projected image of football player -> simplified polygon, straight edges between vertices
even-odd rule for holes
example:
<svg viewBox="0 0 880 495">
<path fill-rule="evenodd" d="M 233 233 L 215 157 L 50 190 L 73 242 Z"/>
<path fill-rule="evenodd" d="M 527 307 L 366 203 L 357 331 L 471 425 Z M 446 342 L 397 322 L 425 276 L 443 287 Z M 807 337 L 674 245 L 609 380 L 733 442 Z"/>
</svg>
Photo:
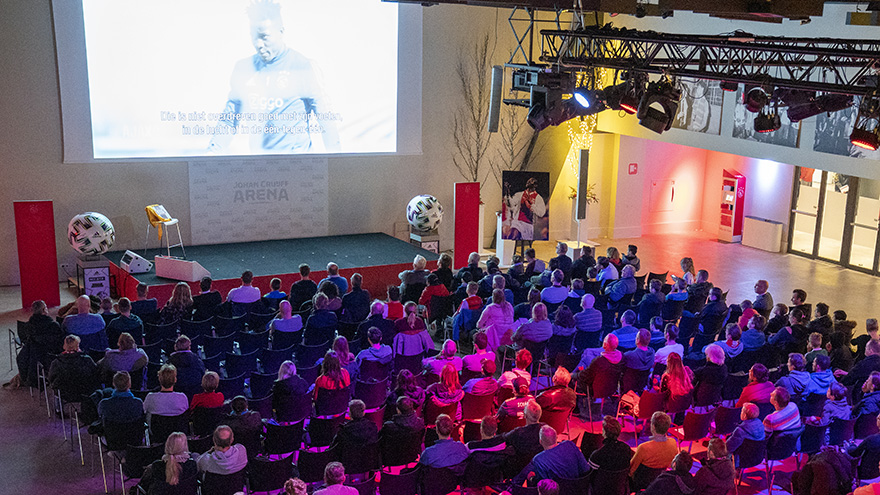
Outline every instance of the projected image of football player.
<svg viewBox="0 0 880 495">
<path fill-rule="evenodd" d="M 226 153 L 237 129 L 239 133 L 249 135 L 252 153 L 315 153 L 315 140 L 320 138 L 327 152 L 339 151 L 339 138 L 335 120 L 325 118 L 330 109 L 320 87 L 311 61 L 285 44 L 280 4 L 267 0 L 255 0 L 248 8 L 251 37 L 256 54 L 236 63 L 231 76 L 231 88 L 223 117 L 219 122 L 217 134 L 210 141 L 209 152 Z M 270 117 L 261 121 L 242 121 L 238 114 L 266 114 Z M 326 116 L 319 120 L 318 115 Z"/>
<path fill-rule="evenodd" d="M 546 205 L 542 196 L 537 193 L 537 180 L 533 177 L 527 180 L 524 190 L 511 195 L 505 193 L 505 201 L 510 221 L 510 228 L 504 235 L 505 239 L 520 240 L 534 240 L 534 222 L 536 218 L 543 217 L 546 213 Z M 509 185 L 505 184 L 505 189 L 509 189 Z"/>
</svg>

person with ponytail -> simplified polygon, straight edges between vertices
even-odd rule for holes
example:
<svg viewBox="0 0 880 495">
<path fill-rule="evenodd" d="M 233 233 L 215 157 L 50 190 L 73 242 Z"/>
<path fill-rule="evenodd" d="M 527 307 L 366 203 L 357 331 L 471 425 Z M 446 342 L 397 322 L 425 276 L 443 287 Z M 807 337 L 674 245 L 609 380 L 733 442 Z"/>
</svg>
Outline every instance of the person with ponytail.
<svg viewBox="0 0 880 495">
<path fill-rule="evenodd" d="M 144 474 L 137 485 L 148 495 L 159 495 L 169 492 L 169 487 L 180 485 L 188 480 L 194 479 L 198 475 L 196 462 L 191 456 L 188 450 L 187 436 L 180 432 L 170 434 L 165 443 L 164 455 L 145 469 Z"/>
<path fill-rule="evenodd" d="M 427 329 L 424 320 L 417 314 L 417 306 L 415 302 L 409 301 L 404 307 L 404 317 L 397 320 L 394 322 L 396 334 L 393 341 L 392 351 L 396 355 L 410 356 L 417 355 L 423 355 L 429 350 L 434 350 L 434 343 Z"/>
</svg>

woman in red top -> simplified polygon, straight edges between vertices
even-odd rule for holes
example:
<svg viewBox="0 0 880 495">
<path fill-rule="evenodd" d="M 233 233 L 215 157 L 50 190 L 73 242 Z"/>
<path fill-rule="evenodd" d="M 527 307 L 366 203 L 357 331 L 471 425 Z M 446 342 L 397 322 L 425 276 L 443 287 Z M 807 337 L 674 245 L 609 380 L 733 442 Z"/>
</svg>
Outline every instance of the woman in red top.
<svg viewBox="0 0 880 495">
<path fill-rule="evenodd" d="M 774 384 L 769 382 L 769 372 L 765 365 L 756 362 L 751 368 L 749 372 L 749 383 L 743 390 L 740 397 L 736 403 L 736 407 L 740 407 L 749 402 L 757 404 L 762 403 L 769 403 L 771 394 L 775 388 Z"/>
<path fill-rule="evenodd" d="M 201 383 L 204 393 L 199 393 L 194 395 L 191 402 L 190 411 L 198 407 L 211 408 L 221 407 L 224 402 L 224 397 L 222 393 L 216 391 L 219 385 L 219 376 L 216 372 L 208 371 L 203 375 Z"/>
<path fill-rule="evenodd" d="M 341 367 L 340 361 L 337 355 L 334 351 L 329 351 L 325 354 L 321 368 L 321 374 L 316 380 L 314 390 L 314 397 L 317 398 L 318 390 L 323 388 L 324 389 L 334 390 L 346 388 L 350 385 L 350 376 L 347 370 Z"/>
<path fill-rule="evenodd" d="M 430 322 L 430 313 L 429 315 L 431 299 L 433 296 L 444 297 L 448 296 L 449 292 L 445 285 L 442 284 L 439 278 L 436 274 L 432 273 L 427 277 L 427 285 L 420 296 L 418 304 L 426 307 L 426 316 Z"/>
</svg>

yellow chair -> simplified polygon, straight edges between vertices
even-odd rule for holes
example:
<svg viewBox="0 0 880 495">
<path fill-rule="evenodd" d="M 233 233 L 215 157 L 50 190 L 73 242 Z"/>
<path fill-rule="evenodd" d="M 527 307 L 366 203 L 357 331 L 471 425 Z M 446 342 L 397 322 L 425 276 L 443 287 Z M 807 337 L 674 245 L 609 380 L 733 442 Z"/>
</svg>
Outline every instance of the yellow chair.
<svg viewBox="0 0 880 495">
<path fill-rule="evenodd" d="M 185 259 L 185 251 L 179 227 L 179 220 L 172 217 L 162 205 L 156 204 L 144 207 L 148 218 L 148 224 L 145 239 L 145 248 L 144 253 L 146 254 L 149 235 L 151 228 L 156 228 L 158 232 L 158 237 L 161 247 L 163 236 L 163 226 L 167 232 L 164 232 L 165 242 L 167 250 L 167 256 L 171 256 L 170 248 L 180 247 L 183 253 Z M 171 226 L 175 226 L 178 237 L 178 242 L 172 245 L 170 239 Z"/>
</svg>

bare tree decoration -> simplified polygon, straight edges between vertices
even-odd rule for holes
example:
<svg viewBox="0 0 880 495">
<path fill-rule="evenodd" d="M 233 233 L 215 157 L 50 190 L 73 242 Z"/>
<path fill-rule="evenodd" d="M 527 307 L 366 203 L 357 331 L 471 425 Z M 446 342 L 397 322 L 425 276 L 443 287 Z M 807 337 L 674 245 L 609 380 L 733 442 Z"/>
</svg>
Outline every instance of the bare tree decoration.
<svg viewBox="0 0 880 495">
<path fill-rule="evenodd" d="M 525 117 L 522 113 L 523 108 L 515 105 L 506 105 L 500 117 L 499 133 L 500 143 L 495 157 L 489 157 L 491 169 L 498 184 L 502 184 L 502 173 L 506 170 L 520 171 L 527 168 L 534 153 L 539 131 L 533 130 L 527 123 Z"/>
<path fill-rule="evenodd" d="M 487 178 L 489 171 L 484 170 L 491 142 L 491 136 L 486 125 L 488 119 L 490 99 L 490 85 L 489 76 L 491 68 L 491 59 L 494 52 L 494 45 L 490 45 L 490 38 L 487 32 L 467 53 L 461 51 L 456 69 L 461 93 L 461 102 L 454 118 L 453 129 L 453 140 L 454 146 L 453 163 L 461 175 L 467 180 L 473 182 L 481 182 Z"/>
</svg>

